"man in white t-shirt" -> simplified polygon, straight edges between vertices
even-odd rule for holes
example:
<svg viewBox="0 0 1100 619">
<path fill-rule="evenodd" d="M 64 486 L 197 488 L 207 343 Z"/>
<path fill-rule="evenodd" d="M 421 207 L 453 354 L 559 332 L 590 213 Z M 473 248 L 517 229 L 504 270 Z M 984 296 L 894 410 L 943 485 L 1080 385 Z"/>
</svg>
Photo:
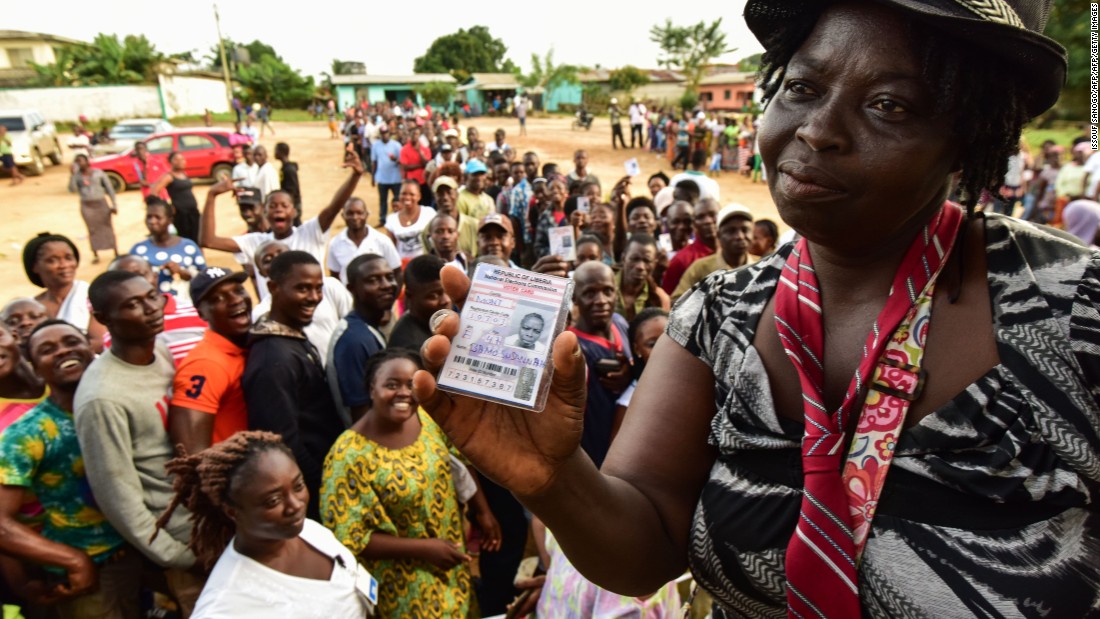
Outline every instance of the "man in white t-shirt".
<svg viewBox="0 0 1100 619">
<path fill-rule="evenodd" d="M 385 234 L 374 229 L 366 223 L 370 213 L 361 198 L 353 197 L 347 201 L 341 213 L 347 227 L 335 236 L 329 244 L 329 250 L 326 266 L 331 276 L 339 278 L 342 283 L 347 284 L 346 268 L 354 257 L 364 254 L 376 254 L 384 257 L 387 263 L 395 272 L 395 277 L 399 277 L 401 266 L 401 259 L 392 240 Z"/>
<path fill-rule="evenodd" d="M 217 236 L 215 206 L 217 196 L 233 190 L 231 179 L 225 179 L 212 186 L 208 193 L 201 220 L 200 245 L 205 248 L 244 254 L 252 267 L 252 257 L 263 242 L 273 239 L 284 242 L 289 249 L 305 251 L 311 254 L 322 264 L 325 259 L 325 245 L 328 238 L 328 232 L 337 214 L 352 195 L 363 173 L 362 163 L 356 153 L 348 151 L 343 166 L 352 170 L 352 174 L 337 190 L 331 202 L 316 216 L 306 221 L 300 226 L 294 226 L 293 221 L 298 214 L 290 195 L 280 190 L 265 197 L 264 215 L 269 227 L 269 232 L 252 232 L 228 238 Z M 255 282 L 258 295 L 262 301 L 268 294 L 266 279 L 256 271 Z"/>
<path fill-rule="evenodd" d="M 252 118 L 250 116 L 245 119 L 246 125 L 241 131 L 242 134 L 248 136 L 250 139 L 252 144 L 258 144 L 259 138 L 259 133 L 257 129 L 252 126 Z"/>
<path fill-rule="evenodd" d="M 254 163 L 252 150 L 250 144 L 239 144 L 233 147 L 236 164 L 232 169 L 231 176 L 236 181 L 235 186 L 241 188 L 250 188 L 255 187 L 255 178 L 258 168 Z"/>
<path fill-rule="evenodd" d="M 645 105 L 637 100 L 631 103 L 628 109 L 631 127 L 631 148 L 635 148 L 635 136 L 637 136 L 637 147 L 641 148 L 645 146 L 645 141 L 644 124 L 647 111 Z"/>
<path fill-rule="evenodd" d="M 256 168 L 255 175 L 253 181 L 253 187 L 260 189 L 261 195 L 265 198 L 275 192 L 281 190 L 278 172 L 270 161 L 265 147 L 261 145 L 253 148 L 253 157 Z"/>
</svg>

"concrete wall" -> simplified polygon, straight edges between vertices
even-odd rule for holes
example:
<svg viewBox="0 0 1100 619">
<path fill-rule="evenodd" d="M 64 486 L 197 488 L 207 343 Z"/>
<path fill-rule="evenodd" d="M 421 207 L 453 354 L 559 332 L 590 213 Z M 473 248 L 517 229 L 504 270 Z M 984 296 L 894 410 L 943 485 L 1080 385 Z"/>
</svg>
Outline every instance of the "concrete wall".
<svg viewBox="0 0 1100 619">
<path fill-rule="evenodd" d="M 119 119 L 162 116 L 161 98 L 156 85 L 121 85 L 109 86 L 0 89 L 0 109 L 22 108 L 37 109 L 49 121 L 76 121 L 82 114 L 92 121 L 107 119 Z M 223 82 L 214 79 L 174 76 L 161 76 L 164 98 L 164 110 L 169 117 L 202 114 L 207 107 L 214 112 L 227 112 L 229 108 Z"/>
<path fill-rule="evenodd" d="M 21 108 L 37 109 L 49 121 L 76 121 L 82 113 L 90 120 L 131 118 L 136 117 L 161 117 L 160 104 L 156 86 L 96 86 L 92 87 L 75 87 L 0 89 L 0 109 Z"/>
<path fill-rule="evenodd" d="M 165 109 L 169 118 L 179 116 L 203 114 L 206 109 L 210 109 L 212 113 L 226 113 L 230 111 L 230 105 L 226 95 L 225 83 L 220 80 L 200 77 L 160 75 L 159 80 L 164 100 Z"/>
<path fill-rule="evenodd" d="M 545 111 L 552 112 L 558 111 L 560 105 L 564 104 L 579 105 L 582 101 L 583 90 L 581 84 L 561 84 L 543 94 L 543 104 Z"/>
<path fill-rule="evenodd" d="M 636 88 L 633 92 L 633 96 L 638 99 L 653 101 L 662 104 L 671 104 L 678 105 L 681 98 L 685 91 L 685 87 L 682 83 L 666 82 L 653 82 Z"/>
</svg>

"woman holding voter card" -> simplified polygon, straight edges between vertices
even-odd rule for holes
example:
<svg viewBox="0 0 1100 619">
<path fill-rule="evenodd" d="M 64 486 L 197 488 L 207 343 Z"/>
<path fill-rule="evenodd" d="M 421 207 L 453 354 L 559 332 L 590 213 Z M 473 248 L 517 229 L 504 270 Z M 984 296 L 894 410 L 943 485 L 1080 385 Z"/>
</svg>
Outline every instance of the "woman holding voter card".
<svg viewBox="0 0 1100 619">
<path fill-rule="evenodd" d="M 633 395 L 625 420 L 600 471 L 577 446 L 585 416 L 585 364 L 573 333 L 559 334 L 552 348 L 554 370 L 547 406 L 540 414 L 439 390 L 429 370 L 415 375 L 415 397 L 478 469 L 514 494 L 553 531 L 567 557 L 587 579 L 628 596 L 650 593 L 688 568 L 714 599 L 714 617 L 1090 616 L 1098 606 L 1100 519 L 1100 404 L 1096 396 L 1100 367 L 1100 255 L 1064 237 L 1004 216 L 973 212 L 981 193 L 999 186 L 1024 124 L 1057 101 L 1066 70 L 1065 51 L 1041 34 L 1050 0 L 748 0 L 745 21 L 765 46 L 761 72 L 768 107 L 759 133 L 759 150 L 778 212 L 802 237 L 749 267 L 713 274 L 679 301 Z M 432 320 L 437 334 L 422 349 L 428 369 L 439 369 L 461 322 L 451 312 Z M 464 301 L 467 281 L 457 270 L 444 269 L 443 282 L 452 300 Z"/>
</svg>

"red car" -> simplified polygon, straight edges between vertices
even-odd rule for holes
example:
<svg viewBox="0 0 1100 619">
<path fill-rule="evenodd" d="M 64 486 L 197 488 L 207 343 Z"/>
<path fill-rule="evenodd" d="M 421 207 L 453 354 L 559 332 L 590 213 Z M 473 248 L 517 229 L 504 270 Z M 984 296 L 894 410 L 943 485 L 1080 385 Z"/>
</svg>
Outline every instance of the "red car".
<svg viewBox="0 0 1100 619">
<path fill-rule="evenodd" d="M 142 141 L 147 145 L 151 158 L 158 158 L 164 165 L 164 169 L 169 169 L 166 161 L 169 154 L 174 151 L 181 151 L 185 156 L 187 175 L 192 178 L 215 178 L 231 174 L 234 163 L 233 150 L 230 146 L 232 131 L 225 129 L 194 128 L 176 130 L 152 135 Z M 118 154 L 93 158 L 90 162 L 91 167 L 103 170 L 110 180 L 116 192 L 121 192 L 131 186 L 139 185 L 138 173 L 133 166 L 132 148 Z"/>
</svg>

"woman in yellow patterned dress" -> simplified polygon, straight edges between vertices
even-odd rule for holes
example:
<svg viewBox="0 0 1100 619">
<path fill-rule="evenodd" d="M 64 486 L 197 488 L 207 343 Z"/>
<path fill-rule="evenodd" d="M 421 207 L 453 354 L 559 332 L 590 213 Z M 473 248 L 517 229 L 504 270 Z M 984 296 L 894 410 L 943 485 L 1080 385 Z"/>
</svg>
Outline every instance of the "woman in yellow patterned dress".
<svg viewBox="0 0 1100 619">
<path fill-rule="evenodd" d="M 415 354 L 398 349 L 381 352 L 369 361 L 365 372 L 373 407 L 337 439 L 326 458 L 321 499 L 322 520 L 379 581 L 378 617 L 450 618 L 475 616 L 469 556 L 465 552 L 462 521 L 452 473 L 451 446 L 440 429 L 415 403 L 411 397 L 412 375 L 421 367 Z M 496 530 L 495 545 L 499 545 L 499 531 L 479 490 L 470 502 L 480 526 L 486 531 Z M 493 536 L 490 532 L 482 549 L 493 550 Z"/>
</svg>

